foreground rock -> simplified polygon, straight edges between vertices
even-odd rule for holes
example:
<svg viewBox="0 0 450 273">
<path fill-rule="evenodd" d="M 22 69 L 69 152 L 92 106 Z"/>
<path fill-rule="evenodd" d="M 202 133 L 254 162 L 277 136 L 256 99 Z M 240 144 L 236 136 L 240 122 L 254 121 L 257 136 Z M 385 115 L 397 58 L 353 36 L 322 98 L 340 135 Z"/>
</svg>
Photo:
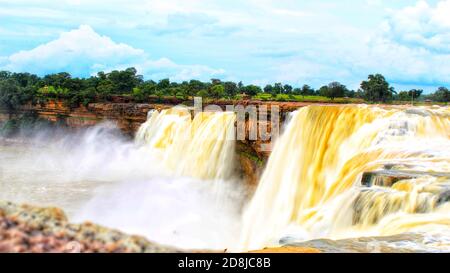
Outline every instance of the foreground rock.
<svg viewBox="0 0 450 273">
<path fill-rule="evenodd" d="M 392 236 L 374 237 L 364 237 L 338 240 L 320 239 L 302 242 L 295 242 L 295 239 L 289 238 L 282 240 L 281 243 L 284 243 L 284 247 L 291 248 L 308 249 L 315 249 L 324 253 L 414 253 L 437 252 L 447 252 L 448 250 L 444 248 L 438 248 L 439 242 L 439 237 L 433 240 L 432 237 L 426 238 L 420 234 L 406 233 Z"/>
<path fill-rule="evenodd" d="M 261 250 L 251 251 L 249 252 L 252 253 L 321 253 L 321 251 L 317 249 L 308 247 L 304 247 L 286 246 L 281 246 L 283 247 L 271 248 L 265 248 Z"/>
<path fill-rule="evenodd" d="M 127 235 L 121 232 L 90 223 L 76 224 L 69 223 L 63 211 L 57 208 L 40 208 L 24 205 L 17 205 L 10 202 L 0 201 L 0 252 L 37 252 L 39 253 L 48 252 L 135 252 L 154 253 L 181 252 L 179 249 L 163 246 L 150 242 L 143 237 Z"/>
</svg>

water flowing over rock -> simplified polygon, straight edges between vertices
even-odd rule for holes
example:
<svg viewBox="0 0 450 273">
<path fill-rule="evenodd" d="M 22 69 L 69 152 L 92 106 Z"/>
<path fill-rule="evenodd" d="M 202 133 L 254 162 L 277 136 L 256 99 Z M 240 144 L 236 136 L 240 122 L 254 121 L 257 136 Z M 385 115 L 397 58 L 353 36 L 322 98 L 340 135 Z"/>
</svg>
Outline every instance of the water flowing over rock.
<svg viewBox="0 0 450 273">
<path fill-rule="evenodd" d="M 450 112 L 448 108 L 419 108 L 407 111 L 397 108 L 383 108 L 364 106 L 309 106 L 294 112 L 288 125 L 275 147 L 270 157 L 257 189 L 243 216 L 243 230 L 240 248 L 245 249 L 257 249 L 278 244 L 278 240 L 288 234 L 296 234 L 304 239 L 325 238 L 337 239 L 364 236 L 392 235 L 412 231 L 437 232 L 450 227 L 450 205 L 444 202 L 446 189 L 450 186 L 450 178 L 446 175 L 450 170 Z M 399 166 L 403 172 L 423 172 L 445 174 L 438 177 L 433 175 L 399 181 L 391 187 L 384 185 L 369 188 L 360 184 L 363 172 L 382 170 L 386 166 Z M 441 195 L 441 204 L 436 203 Z"/>
<path fill-rule="evenodd" d="M 192 119 L 189 111 L 185 108 L 176 107 L 171 109 L 150 112 L 148 120 L 140 127 L 136 135 L 136 141 L 151 149 L 152 153 L 160 153 L 162 161 L 174 174 L 189 176 L 202 179 L 225 179 L 230 178 L 234 170 L 235 152 L 235 114 L 231 112 L 203 112 L 198 114 Z"/>
</svg>

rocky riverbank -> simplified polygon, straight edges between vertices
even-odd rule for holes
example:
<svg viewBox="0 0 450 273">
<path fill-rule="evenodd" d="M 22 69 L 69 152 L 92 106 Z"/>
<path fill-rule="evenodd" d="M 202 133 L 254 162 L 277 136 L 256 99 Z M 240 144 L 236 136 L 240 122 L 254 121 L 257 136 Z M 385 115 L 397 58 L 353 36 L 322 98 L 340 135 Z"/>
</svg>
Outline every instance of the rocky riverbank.
<svg viewBox="0 0 450 273">
<path fill-rule="evenodd" d="M 35 252 L 39 253 L 52 252 L 88 252 L 93 252 L 112 253 L 116 252 L 147 253 L 167 253 L 182 252 L 181 250 L 171 247 L 163 246 L 149 241 L 143 237 L 128 235 L 119 231 L 107 228 L 91 223 L 87 222 L 80 224 L 73 224 L 69 222 L 65 214 L 61 209 L 55 208 L 42 208 L 25 205 L 18 205 L 10 202 L 0 201 L 0 252 Z"/>
</svg>

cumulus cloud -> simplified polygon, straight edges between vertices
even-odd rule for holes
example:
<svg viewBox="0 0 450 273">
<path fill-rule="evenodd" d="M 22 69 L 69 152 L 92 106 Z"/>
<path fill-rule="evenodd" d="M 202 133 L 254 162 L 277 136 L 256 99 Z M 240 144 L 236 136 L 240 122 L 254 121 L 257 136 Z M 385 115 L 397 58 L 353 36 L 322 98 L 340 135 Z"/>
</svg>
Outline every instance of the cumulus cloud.
<svg viewBox="0 0 450 273">
<path fill-rule="evenodd" d="M 424 1 L 420 1 L 415 4 L 396 11 L 391 11 L 387 18 L 364 40 L 359 36 L 359 40 L 354 40 L 350 37 L 344 38 L 352 43 L 340 44 L 333 38 L 316 43 L 316 48 L 309 51 L 303 51 L 298 55 L 275 65 L 274 74 L 279 79 L 294 82 L 302 82 L 322 84 L 333 80 L 338 80 L 350 85 L 351 88 L 358 88 L 360 83 L 368 74 L 381 73 L 387 77 L 389 81 L 400 89 L 404 86 L 414 86 L 432 90 L 438 86 L 445 86 L 449 84 L 450 68 L 450 17 L 445 14 L 450 14 L 450 0 L 443 0 L 432 6 Z M 332 44 L 332 51 L 327 50 L 330 49 L 323 44 Z"/>
<path fill-rule="evenodd" d="M 381 26 L 381 30 L 370 38 L 367 43 L 367 47 L 363 52 L 360 63 L 364 63 L 366 70 L 370 69 L 384 73 L 395 83 L 408 85 L 415 84 L 434 86 L 448 84 L 450 72 L 450 68 L 448 64 L 450 61 L 450 17 L 446 16 L 450 13 L 450 0 L 439 1 L 434 7 L 424 1 L 420 1 L 413 5 L 391 13 L 387 20 Z"/>
<path fill-rule="evenodd" d="M 431 6 L 425 1 L 419 1 L 416 5 L 405 8 L 397 12 L 393 13 L 389 20 L 385 23 L 385 34 L 391 39 L 403 44 L 413 47 L 422 47 L 428 50 L 446 53 L 450 53 L 450 0 L 446 0 L 438 3 L 435 7 Z"/>
<path fill-rule="evenodd" d="M 98 63 L 113 65 L 117 65 L 123 63 L 130 63 L 137 60 L 145 55 L 143 51 L 121 43 L 115 43 L 108 37 L 99 35 L 90 27 L 86 25 L 82 25 L 77 29 L 63 33 L 57 39 L 27 51 L 21 51 L 13 54 L 7 57 L 7 64 L 2 68 L 13 71 L 27 71 L 39 74 L 66 70 L 69 69 L 76 74 L 85 74 L 91 72 L 93 64 Z"/>
<path fill-rule="evenodd" d="M 133 48 L 132 46 L 122 43 L 117 43 L 108 37 L 100 35 L 87 25 L 82 25 L 77 29 L 62 33 L 57 39 L 41 45 L 31 50 L 18 52 L 6 57 L 1 57 L 0 60 L 1 69 L 13 71 L 25 71 L 40 74 L 44 74 L 65 71 L 67 71 L 79 76 L 88 76 L 102 70 L 106 71 L 134 66 L 145 76 L 158 78 L 169 77 L 175 80 L 183 80 L 193 78 L 207 78 L 225 73 L 220 69 L 213 69 L 206 66 L 198 65 L 183 65 L 177 64 L 166 58 L 162 58 L 158 60 L 152 60 L 144 50 Z"/>
</svg>

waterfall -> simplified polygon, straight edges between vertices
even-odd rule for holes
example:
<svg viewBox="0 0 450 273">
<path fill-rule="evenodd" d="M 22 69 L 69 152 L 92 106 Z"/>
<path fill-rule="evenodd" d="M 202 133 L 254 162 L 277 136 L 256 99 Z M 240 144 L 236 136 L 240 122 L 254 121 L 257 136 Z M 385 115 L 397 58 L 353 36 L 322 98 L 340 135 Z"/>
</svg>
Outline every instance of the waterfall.
<svg viewBox="0 0 450 273">
<path fill-rule="evenodd" d="M 149 113 L 148 119 L 139 129 L 136 135 L 136 142 L 151 150 L 152 155 L 158 155 L 164 166 L 166 166 L 170 173 L 181 176 L 188 176 L 203 179 L 221 180 L 229 178 L 233 174 L 235 150 L 235 114 L 231 112 L 204 112 L 198 113 L 192 120 L 190 112 L 187 108 L 179 107 Z"/>
<path fill-rule="evenodd" d="M 275 246 L 282 237 L 293 233 L 302 239 L 327 238 L 335 239 L 361 235 L 390 235 L 404 232 L 446 228 L 450 228 L 450 205 L 444 201 L 449 200 L 450 179 L 447 175 L 450 171 L 450 108 L 430 107 L 405 108 L 397 107 L 383 108 L 371 106 L 308 106 L 294 112 L 285 130 L 276 143 L 255 193 L 244 212 L 240 249 L 259 249 L 266 246 Z M 363 172 L 408 172 L 417 176 L 402 178 L 390 185 L 365 185 L 361 184 Z"/>
</svg>

